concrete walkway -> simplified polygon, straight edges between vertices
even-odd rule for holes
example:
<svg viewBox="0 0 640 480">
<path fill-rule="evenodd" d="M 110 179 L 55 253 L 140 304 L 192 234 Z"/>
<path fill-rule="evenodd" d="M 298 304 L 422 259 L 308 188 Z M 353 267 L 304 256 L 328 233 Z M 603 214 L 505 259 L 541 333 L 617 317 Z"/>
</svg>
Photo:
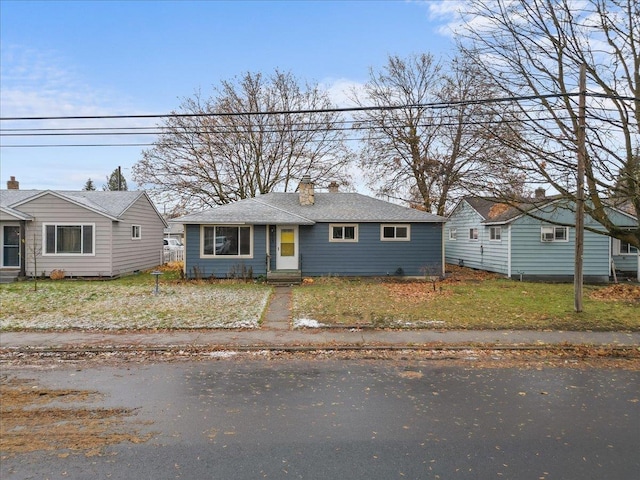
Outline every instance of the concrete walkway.
<svg viewBox="0 0 640 480">
<path fill-rule="evenodd" d="M 585 345 L 631 347 L 640 348 L 640 332 L 570 332 L 552 331 L 432 330 L 387 330 L 339 328 L 291 329 L 291 287 L 276 287 L 268 305 L 261 328 L 253 330 L 180 330 L 165 332 L 90 332 L 80 331 L 58 332 L 4 332 L 0 334 L 0 349 L 28 349 L 35 348 L 58 349 L 95 348 L 171 348 L 180 347 L 227 348 L 290 348 L 299 346 L 325 348 L 373 347 L 377 348 L 428 347 L 458 346 L 471 348 L 481 346 L 511 347 L 531 346 Z"/>
</svg>

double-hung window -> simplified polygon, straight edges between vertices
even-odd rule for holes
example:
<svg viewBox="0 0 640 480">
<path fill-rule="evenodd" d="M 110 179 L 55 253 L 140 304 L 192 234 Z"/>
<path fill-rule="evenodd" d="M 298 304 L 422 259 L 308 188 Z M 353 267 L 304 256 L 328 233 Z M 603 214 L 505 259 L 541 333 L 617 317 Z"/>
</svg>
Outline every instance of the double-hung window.
<svg viewBox="0 0 640 480">
<path fill-rule="evenodd" d="M 95 226 L 92 224 L 44 224 L 44 255 L 94 255 L 94 234 Z"/>
<path fill-rule="evenodd" d="M 227 257 L 239 257 L 252 258 L 253 254 L 252 245 L 252 226 L 234 226 L 220 225 L 216 226 L 202 226 L 202 256 Z"/>
<path fill-rule="evenodd" d="M 410 224 L 381 224 L 381 241 L 410 241 Z"/>
<path fill-rule="evenodd" d="M 358 224 L 330 224 L 329 229 L 329 242 L 358 242 Z"/>
<path fill-rule="evenodd" d="M 541 226 L 541 242 L 568 242 L 569 239 L 568 234 L 568 227 L 564 226 Z"/>
<path fill-rule="evenodd" d="M 620 249 L 619 253 L 622 255 L 634 255 L 638 253 L 638 251 L 636 247 L 629 244 L 629 243 L 622 241 L 620 241 Z"/>
</svg>

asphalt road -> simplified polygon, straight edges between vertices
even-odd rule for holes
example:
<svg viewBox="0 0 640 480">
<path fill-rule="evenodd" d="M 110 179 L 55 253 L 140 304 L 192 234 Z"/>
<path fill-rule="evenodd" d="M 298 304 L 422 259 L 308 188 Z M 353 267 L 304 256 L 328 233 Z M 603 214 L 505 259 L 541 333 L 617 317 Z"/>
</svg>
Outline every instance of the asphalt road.
<svg viewBox="0 0 640 480">
<path fill-rule="evenodd" d="M 100 454 L 48 451 L 3 455 L 0 476 L 3 480 L 24 479 L 314 479 L 596 479 L 637 480 L 640 469 L 640 371 L 569 366 L 520 368 L 414 360 L 363 360 L 307 359 L 267 360 L 255 357 L 172 363 L 101 365 L 77 365 L 3 369 L 4 380 L 19 378 L 52 388 L 97 390 L 102 394 L 92 399 L 91 408 L 133 408 L 135 414 L 127 418 L 127 428 L 154 435 L 146 442 L 109 444 Z"/>
</svg>

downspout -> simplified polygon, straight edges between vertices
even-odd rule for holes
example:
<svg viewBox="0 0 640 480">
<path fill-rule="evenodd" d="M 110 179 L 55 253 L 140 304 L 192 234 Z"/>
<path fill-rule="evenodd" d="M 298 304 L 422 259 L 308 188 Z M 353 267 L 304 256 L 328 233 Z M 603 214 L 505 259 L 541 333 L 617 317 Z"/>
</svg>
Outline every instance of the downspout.
<svg viewBox="0 0 640 480">
<path fill-rule="evenodd" d="M 442 278 L 444 278 L 446 274 L 445 262 L 446 260 L 445 238 L 445 222 L 441 222 L 441 247 L 442 251 L 441 254 L 442 274 Z"/>
<path fill-rule="evenodd" d="M 508 223 L 507 228 L 507 274 L 508 278 L 512 278 L 512 258 L 511 246 L 512 248 L 511 239 L 511 229 L 512 225 Z"/>
<path fill-rule="evenodd" d="M 613 251 L 612 253 L 613 245 L 613 238 L 609 236 L 608 239 L 608 261 L 607 282 L 612 274 L 613 274 L 614 278 L 614 282 L 615 280 L 615 270 L 611 267 L 613 267 Z"/>
</svg>

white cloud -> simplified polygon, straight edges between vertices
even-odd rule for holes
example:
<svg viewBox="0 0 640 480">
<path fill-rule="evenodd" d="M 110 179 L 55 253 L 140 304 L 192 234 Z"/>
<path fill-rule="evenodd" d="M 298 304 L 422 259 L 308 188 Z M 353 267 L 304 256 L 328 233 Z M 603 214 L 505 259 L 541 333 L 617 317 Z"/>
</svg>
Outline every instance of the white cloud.
<svg viewBox="0 0 640 480">
<path fill-rule="evenodd" d="M 344 78 L 340 78 L 336 79 L 332 78 L 328 78 L 321 82 L 320 87 L 326 90 L 332 102 L 339 108 L 348 108 L 357 106 L 352 99 L 352 90 L 359 91 L 363 89 L 364 84 L 360 82 Z"/>
</svg>

